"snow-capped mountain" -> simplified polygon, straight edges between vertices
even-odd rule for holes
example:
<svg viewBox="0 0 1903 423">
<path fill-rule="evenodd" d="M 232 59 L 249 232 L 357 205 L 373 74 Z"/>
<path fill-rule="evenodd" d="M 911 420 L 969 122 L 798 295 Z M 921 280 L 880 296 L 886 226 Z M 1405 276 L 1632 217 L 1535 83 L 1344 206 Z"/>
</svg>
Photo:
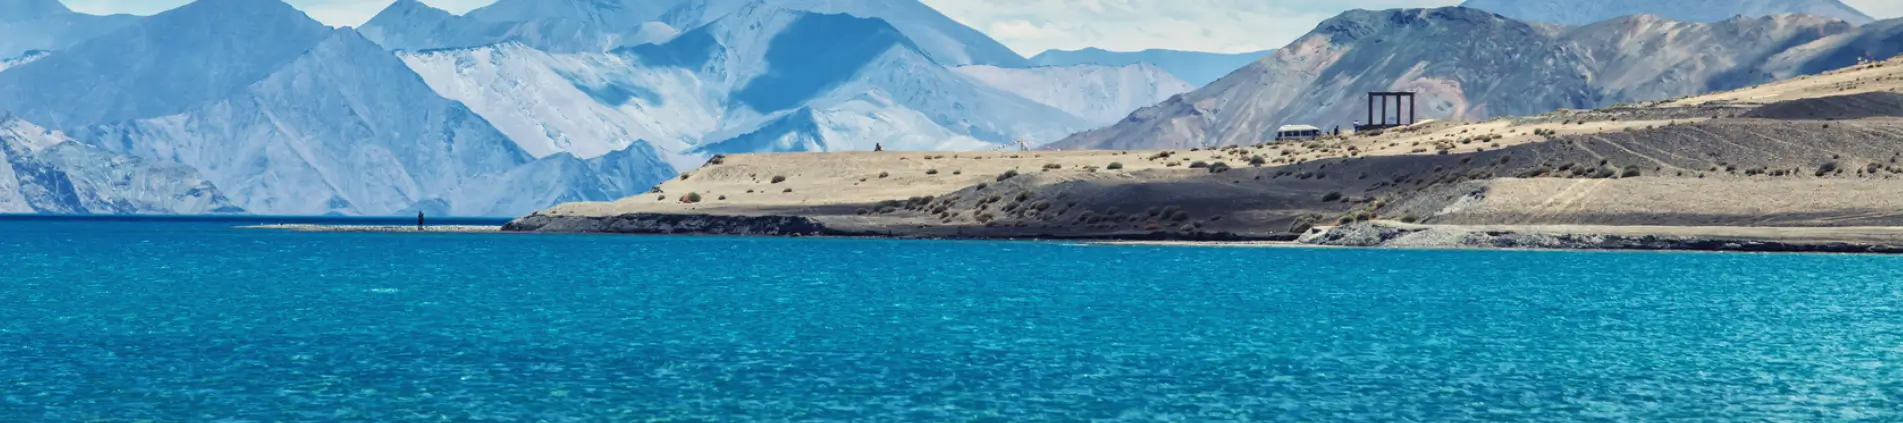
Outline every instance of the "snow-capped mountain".
<svg viewBox="0 0 1903 423">
<path fill-rule="evenodd" d="M 64 49 L 39 60 L 0 73 L 0 109 L 9 110 L 34 123 L 58 129 L 175 114 L 218 99 L 256 81 L 300 55 L 330 33 L 330 28 L 309 18 L 287 4 L 273 0 L 202 0 L 133 23 L 120 29 Z"/>
<path fill-rule="evenodd" d="M 191 167 L 166 162 L 112 154 L 106 151 L 74 142 L 57 132 L 49 131 L 12 116 L 0 116 L 0 213 L 111 214 L 190 214 L 243 212 Z"/>
<path fill-rule="evenodd" d="M 1201 87 L 1272 53 L 1272 50 L 1246 53 L 1230 54 L 1154 49 L 1135 52 L 1116 52 L 1093 48 L 1080 50 L 1048 50 L 1027 60 L 1031 66 L 1064 66 L 1086 64 L 1117 66 L 1145 63 L 1154 65 L 1195 87 Z"/>
<path fill-rule="evenodd" d="M 111 33 L 0 71 L 0 106 L 16 111 L 29 121 L 49 121 L 84 144 L 44 149 L 66 160 L 96 158 L 110 170 L 154 173 L 167 169 L 193 169 L 231 198 L 227 205 L 254 213 L 376 215 L 436 206 L 443 211 L 491 215 L 514 215 L 555 204 L 545 191 L 575 192 L 558 200 L 610 200 L 637 193 L 674 173 L 656 150 L 630 141 L 600 152 L 604 157 L 581 166 L 551 166 L 535 159 L 490 123 L 460 103 L 442 98 L 397 56 L 353 30 L 329 28 L 277 0 L 202 0 L 141 20 Z M 477 201 L 506 197 L 514 200 L 488 205 Z M 110 157 L 139 157 L 131 162 Z"/>
<path fill-rule="evenodd" d="M 473 47 L 512 41 L 528 45 L 540 50 L 554 52 L 601 52 L 625 45 L 634 45 L 665 40 L 678 34 L 673 28 L 659 22 L 607 24 L 596 20 L 578 19 L 559 15 L 545 16 L 541 13 L 524 13 L 522 20 L 494 21 L 456 15 L 424 4 L 417 0 L 398 0 L 359 28 L 366 37 L 391 50 L 420 50 Z"/>
<path fill-rule="evenodd" d="M 473 179 L 437 198 L 420 203 L 398 214 L 421 211 L 434 215 L 469 216 L 520 216 L 560 203 L 617 199 L 643 192 L 675 175 L 670 165 L 654 158 L 661 154 L 644 143 L 637 142 L 625 149 L 599 157 L 584 160 L 565 153 L 543 158 L 500 174 L 484 175 Z"/>
<path fill-rule="evenodd" d="M 20 55 L 15 57 L 0 59 L 0 72 L 4 72 L 5 70 L 27 64 L 45 57 L 51 53 L 43 50 L 30 50 Z"/>
<path fill-rule="evenodd" d="M 137 17 L 126 15 L 97 16 L 73 12 L 58 0 L 0 0 L 0 58 L 15 57 L 32 50 L 58 50 L 116 30 L 135 21 Z"/>
<path fill-rule="evenodd" d="M 1837 0 L 1588 0 L 1467 0 L 1460 6 L 1485 10 L 1519 20 L 1570 25 L 1583 25 L 1623 16 L 1644 14 L 1657 15 L 1668 19 L 1691 22 L 1717 22 L 1737 16 L 1764 17 L 1782 14 L 1806 14 L 1840 20 L 1859 25 L 1873 21 L 1872 17 Z"/>
<path fill-rule="evenodd" d="M 480 176 L 503 173 L 531 161 L 530 157 L 480 118 L 460 105 L 437 97 L 402 62 L 352 30 L 338 30 L 303 55 L 259 81 L 222 100 L 175 115 L 84 128 L 72 132 L 77 139 L 115 151 L 147 157 L 169 158 L 198 168 L 252 212 L 307 215 L 328 214 L 363 215 L 388 214 L 433 197 Z"/>
<path fill-rule="evenodd" d="M 917 0 L 668 0 L 655 3 L 678 3 L 662 17 L 663 21 L 678 28 L 698 27 L 740 10 L 762 4 L 777 8 L 826 14 L 840 14 L 883 20 L 897 29 L 913 42 L 917 49 L 934 61 L 948 66 L 985 65 L 1020 67 L 1027 63 L 1021 56 L 983 33 L 957 22 Z M 620 0 L 626 3 L 641 0 Z"/>
<path fill-rule="evenodd" d="M 544 51 L 561 53 L 589 51 L 583 46 L 605 46 L 594 51 L 665 41 L 683 31 L 707 25 L 742 10 L 763 5 L 781 9 L 827 14 L 840 14 L 884 20 L 911 39 L 917 49 L 936 62 L 950 66 L 977 64 L 1023 66 L 1024 58 L 982 33 L 957 22 L 916 0 L 502 0 L 459 17 L 412 0 L 400 0 L 364 26 L 363 33 L 391 49 L 419 50 L 470 47 L 512 40 Z"/>
<path fill-rule="evenodd" d="M 1193 87 L 1158 67 L 1145 63 L 1118 66 L 1080 65 L 1025 68 L 1004 68 L 982 65 L 958 67 L 957 71 L 969 78 L 1081 117 L 1094 126 L 1114 123 L 1137 109 L 1159 103 L 1175 95 L 1191 91 Z"/>
<path fill-rule="evenodd" d="M 547 18 L 557 18 L 574 19 L 605 26 L 611 26 L 660 21 L 662 15 L 686 2 L 688 0 L 499 0 L 490 5 L 472 10 L 465 16 L 492 22 L 508 22 Z"/>
<path fill-rule="evenodd" d="M 683 153 L 802 119 L 826 123 L 827 131 L 806 131 L 812 142 L 774 145 L 820 151 L 881 145 L 896 149 L 930 149 L 957 146 L 983 147 L 1017 139 L 1048 141 L 1089 125 L 1073 115 L 966 78 L 926 58 L 909 38 L 881 20 L 783 9 L 756 3 L 686 32 L 667 43 L 637 46 L 606 53 L 556 54 L 513 43 L 474 48 L 401 53 L 407 62 L 443 96 L 465 102 L 538 158 L 565 151 L 586 159 L 644 139 L 667 151 Z M 679 157 L 675 164 L 698 165 L 700 158 Z"/>
<path fill-rule="evenodd" d="M 669 151 L 686 151 L 704 134 L 720 128 L 722 91 L 702 83 L 693 70 L 664 66 L 645 66 L 627 55 L 600 53 L 559 54 L 543 52 L 515 42 L 475 48 L 400 53 L 402 59 L 442 96 L 461 101 L 505 133 L 524 150 L 539 158 L 566 152 L 587 159 L 618 150 L 638 140 L 648 140 Z"/>
</svg>

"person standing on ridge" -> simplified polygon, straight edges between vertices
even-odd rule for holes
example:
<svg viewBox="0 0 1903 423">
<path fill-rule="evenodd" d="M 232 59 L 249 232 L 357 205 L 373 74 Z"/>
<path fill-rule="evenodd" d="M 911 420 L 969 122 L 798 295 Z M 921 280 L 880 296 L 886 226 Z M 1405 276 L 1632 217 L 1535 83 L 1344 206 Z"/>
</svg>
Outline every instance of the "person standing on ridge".
<svg viewBox="0 0 1903 423">
<path fill-rule="evenodd" d="M 423 212 L 419 211 L 417 218 L 417 231 L 423 231 L 424 227 L 425 217 Z"/>
</svg>

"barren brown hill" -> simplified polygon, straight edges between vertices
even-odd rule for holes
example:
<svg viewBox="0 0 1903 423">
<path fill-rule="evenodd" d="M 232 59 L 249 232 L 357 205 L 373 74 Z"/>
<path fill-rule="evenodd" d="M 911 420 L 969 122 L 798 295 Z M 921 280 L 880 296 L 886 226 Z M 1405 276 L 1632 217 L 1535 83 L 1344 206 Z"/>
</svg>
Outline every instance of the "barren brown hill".
<svg viewBox="0 0 1903 423">
<path fill-rule="evenodd" d="M 1308 124 L 1330 129 L 1368 121 L 1366 92 L 1407 91 L 1419 93 L 1417 114 L 1421 119 L 1468 120 L 1540 114 L 1558 109 L 1586 109 L 1673 98 L 1735 88 L 1854 64 L 1859 41 L 1897 33 L 1880 23 L 1866 30 L 1836 20 L 1804 15 L 1730 19 L 1712 23 L 1688 23 L 1644 15 L 1623 17 L 1578 27 L 1525 23 L 1472 8 L 1444 8 L 1349 12 L 1325 22 L 1296 42 L 1210 85 L 1137 112 L 1115 125 L 1073 135 L 1048 147 L 1060 150 L 1182 148 L 1253 144 L 1268 140 L 1281 125 Z"/>
<path fill-rule="evenodd" d="M 1442 225 L 1757 227 L 1903 227 L 1903 104 L 1894 75 L 1903 70 L 1903 61 L 1890 61 L 1724 93 L 1702 101 L 1667 101 L 1474 122 L 1436 122 L 1360 136 L 1303 142 L 1184 150 L 930 153 L 908 152 L 741 155 L 723 157 L 648 194 L 610 203 L 572 203 L 517 220 L 511 230 L 661 233 L 729 233 L 1153 239 L 1289 239 L 1314 227 L 1378 219 Z M 721 220 L 723 216 L 775 219 L 756 221 Z M 1760 104 L 1749 98 L 1779 99 Z"/>
</svg>

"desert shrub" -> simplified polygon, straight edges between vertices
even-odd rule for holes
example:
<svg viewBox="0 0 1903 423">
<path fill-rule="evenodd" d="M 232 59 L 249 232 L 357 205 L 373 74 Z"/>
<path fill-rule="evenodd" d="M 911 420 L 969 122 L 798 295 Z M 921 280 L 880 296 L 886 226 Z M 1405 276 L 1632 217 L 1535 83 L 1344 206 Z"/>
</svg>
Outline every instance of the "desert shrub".
<svg viewBox="0 0 1903 423">
<path fill-rule="evenodd" d="M 723 201 L 727 200 L 727 197 L 724 195 L 722 195 L 717 198 L 718 201 Z"/>
<path fill-rule="evenodd" d="M 1008 170 L 997 177 L 995 181 L 1001 182 L 1015 177 L 1019 175 L 1018 171 L 1014 170 Z"/>
<path fill-rule="evenodd" d="M 1027 200 L 1031 197 L 1031 193 L 1028 191 L 1021 191 L 1015 198 L 1017 202 L 1022 202 Z"/>
<path fill-rule="evenodd" d="M 1044 164 L 1042 168 L 1046 170 L 1054 170 L 1061 169 L 1062 165 L 1057 164 L 1053 163 L 1048 164 Z"/>
<path fill-rule="evenodd" d="M 1635 167 L 1628 167 L 1621 173 L 1620 178 L 1629 178 L 1638 177 L 1642 176 L 1642 172 L 1639 168 Z"/>
<path fill-rule="evenodd" d="M 962 170 L 956 170 L 951 174 L 956 175 L 962 175 Z"/>
<path fill-rule="evenodd" d="M 1119 162 L 1112 162 L 1106 166 L 1106 169 L 1111 170 L 1120 170 L 1124 168 L 1123 164 Z"/>
<path fill-rule="evenodd" d="M 771 178 L 771 183 L 778 184 L 786 181 L 788 179 L 783 176 L 775 176 Z"/>
<path fill-rule="evenodd" d="M 1196 161 L 1191 163 L 1188 167 L 1193 169 L 1202 168 L 1206 168 L 1210 165 L 1206 162 L 1200 161 Z"/>
<path fill-rule="evenodd" d="M 1268 163 L 1265 157 L 1257 155 L 1250 158 L 1249 164 L 1253 166 L 1262 166 Z"/>
<path fill-rule="evenodd" d="M 1340 192 L 1329 192 L 1322 197 L 1322 201 L 1327 202 L 1333 202 L 1341 200 L 1345 196 Z"/>
<path fill-rule="evenodd" d="M 678 179 L 684 181 L 690 179 L 691 175 L 690 173 L 683 173 L 679 175 L 678 174 Z"/>
<path fill-rule="evenodd" d="M 706 165 L 719 165 L 724 164 L 725 155 L 713 155 L 709 160 Z"/>
<path fill-rule="evenodd" d="M 1400 219 L 1401 222 L 1406 223 L 1418 223 L 1420 220 L 1420 218 L 1410 213 L 1408 214 L 1404 214 Z"/>
<path fill-rule="evenodd" d="M 1175 209 L 1168 214 L 1167 218 L 1172 221 L 1181 222 L 1189 220 L 1190 216 L 1188 212 L 1180 209 Z"/>
<path fill-rule="evenodd" d="M 697 203 L 702 201 L 702 196 L 697 193 L 691 192 L 681 197 L 680 201 L 684 203 Z"/>
<path fill-rule="evenodd" d="M 792 188 L 787 188 L 783 190 L 782 193 L 790 193 L 794 192 Z"/>
<path fill-rule="evenodd" d="M 1819 169 L 1813 174 L 1818 177 L 1823 177 L 1836 172 L 1839 168 L 1839 164 L 1835 162 L 1828 162 L 1819 167 Z"/>
<path fill-rule="evenodd" d="M 1591 178 L 1602 179 L 1610 178 L 1618 174 L 1614 170 L 1610 168 L 1606 168 L 1602 167 L 1593 172 Z"/>
<path fill-rule="evenodd" d="M 1290 225 L 1289 232 L 1298 234 L 1305 233 L 1313 229 L 1315 225 L 1321 222 L 1325 218 L 1321 215 L 1310 214 L 1299 217 Z"/>
<path fill-rule="evenodd" d="M 878 176 L 879 178 L 884 179 L 890 177 L 889 172 L 881 172 Z"/>
<path fill-rule="evenodd" d="M 1230 166 L 1223 162 L 1215 162 L 1217 163 L 1210 164 L 1207 169 L 1211 174 L 1218 173 L 1223 173 L 1232 170 Z"/>
<path fill-rule="evenodd" d="M 935 169 L 931 169 L 926 171 L 927 176 L 928 175 L 938 175 L 939 171 Z"/>
</svg>

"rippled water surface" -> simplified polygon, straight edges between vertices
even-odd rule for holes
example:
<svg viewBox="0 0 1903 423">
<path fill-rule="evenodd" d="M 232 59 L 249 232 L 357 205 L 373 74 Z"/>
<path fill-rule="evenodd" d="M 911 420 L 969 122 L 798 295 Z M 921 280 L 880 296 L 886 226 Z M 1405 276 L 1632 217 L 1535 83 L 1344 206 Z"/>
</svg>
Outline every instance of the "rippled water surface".
<svg viewBox="0 0 1903 423">
<path fill-rule="evenodd" d="M 238 230 L 219 222 L 0 221 L 0 421 L 747 421 L 751 420 L 992 421 L 1555 421 L 1578 420 L 1786 421 L 1903 420 L 1903 258 L 1875 256 L 1230 249 L 1084 246 L 1044 243 L 572 236 L 313 234 Z"/>
</svg>

